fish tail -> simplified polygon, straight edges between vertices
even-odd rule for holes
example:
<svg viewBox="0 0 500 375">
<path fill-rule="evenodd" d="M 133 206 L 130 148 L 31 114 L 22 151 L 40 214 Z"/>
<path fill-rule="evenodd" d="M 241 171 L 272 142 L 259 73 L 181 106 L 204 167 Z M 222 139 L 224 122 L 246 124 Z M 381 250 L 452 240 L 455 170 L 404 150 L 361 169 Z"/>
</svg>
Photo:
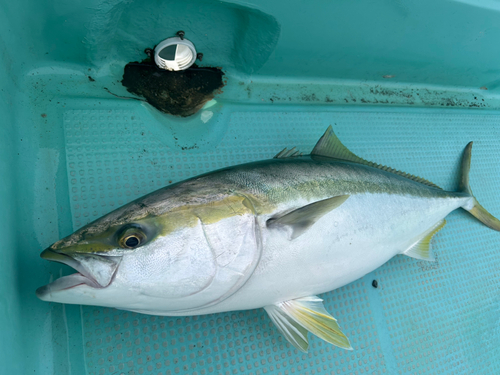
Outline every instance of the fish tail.
<svg viewBox="0 0 500 375">
<path fill-rule="evenodd" d="M 463 154 L 461 166 L 461 173 L 459 187 L 459 192 L 461 192 L 470 195 L 473 199 L 467 203 L 462 207 L 485 225 L 494 230 L 500 231 L 500 221 L 492 215 L 482 206 L 479 203 L 474 196 L 469 184 L 469 174 L 471 162 L 471 151 L 473 142 L 470 142 L 466 147 Z"/>
</svg>

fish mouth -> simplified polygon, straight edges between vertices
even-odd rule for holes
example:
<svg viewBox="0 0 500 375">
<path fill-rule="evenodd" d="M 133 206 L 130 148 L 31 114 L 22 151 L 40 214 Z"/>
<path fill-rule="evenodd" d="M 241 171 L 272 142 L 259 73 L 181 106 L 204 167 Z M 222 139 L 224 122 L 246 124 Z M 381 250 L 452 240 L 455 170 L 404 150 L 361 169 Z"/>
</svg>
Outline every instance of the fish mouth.
<svg viewBox="0 0 500 375">
<path fill-rule="evenodd" d="M 48 248 L 41 253 L 40 258 L 65 264 L 75 269 L 77 273 L 62 277 L 57 279 L 51 283 L 37 289 L 36 294 L 42 300 L 46 299 L 53 293 L 77 287 L 82 285 L 86 285 L 92 288 L 100 289 L 108 287 L 113 281 L 122 257 L 120 256 L 106 256 L 91 254 L 86 254 L 72 253 L 66 254 L 58 252 Z"/>
</svg>

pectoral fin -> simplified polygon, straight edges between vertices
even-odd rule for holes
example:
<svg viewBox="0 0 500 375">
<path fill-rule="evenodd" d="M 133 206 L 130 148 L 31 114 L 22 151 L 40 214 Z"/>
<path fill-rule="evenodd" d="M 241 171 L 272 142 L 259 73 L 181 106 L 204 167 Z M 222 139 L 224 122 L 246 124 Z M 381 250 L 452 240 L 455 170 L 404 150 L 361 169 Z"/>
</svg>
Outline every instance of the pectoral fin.
<svg viewBox="0 0 500 375">
<path fill-rule="evenodd" d="M 442 220 L 424 234 L 424 236 L 409 248 L 402 253 L 408 256 L 418 259 L 430 261 L 434 261 L 435 259 L 431 247 L 431 241 L 434 235 L 445 226 L 447 220 Z"/>
<path fill-rule="evenodd" d="M 346 336 L 344 335 L 336 321 L 325 309 L 322 302 L 323 300 L 316 296 L 312 296 L 278 303 L 265 308 L 269 315 L 280 331 L 287 339 L 291 344 L 301 351 L 306 352 L 308 348 L 307 331 L 332 344 L 348 350 L 353 350 Z"/>
<path fill-rule="evenodd" d="M 268 220 L 266 225 L 270 228 L 284 226 L 288 226 L 292 228 L 291 239 L 295 239 L 304 233 L 318 220 L 327 213 L 336 208 L 346 201 L 349 195 L 341 195 L 309 204 L 278 218 L 272 218 Z"/>
</svg>

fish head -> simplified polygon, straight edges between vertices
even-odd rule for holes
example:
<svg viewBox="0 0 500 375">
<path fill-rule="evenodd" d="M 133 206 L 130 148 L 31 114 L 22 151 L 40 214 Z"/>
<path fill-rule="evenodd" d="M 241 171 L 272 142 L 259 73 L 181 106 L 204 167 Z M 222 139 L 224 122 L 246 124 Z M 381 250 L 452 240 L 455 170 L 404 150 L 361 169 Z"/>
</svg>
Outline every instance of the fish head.
<svg viewBox="0 0 500 375">
<path fill-rule="evenodd" d="M 37 290 L 37 296 L 42 300 L 54 302 L 105 306 L 160 315 L 175 315 L 205 306 L 216 304 L 235 292 L 250 276 L 260 256 L 260 236 L 254 213 L 245 198 L 221 196 L 208 201 L 189 202 L 160 210 L 143 202 L 134 202 L 89 224 L 50 246 L 40 254 L 43 259 L 63 263 L 75 269 L 77 273 L 62 277 Z"/>
</svg>

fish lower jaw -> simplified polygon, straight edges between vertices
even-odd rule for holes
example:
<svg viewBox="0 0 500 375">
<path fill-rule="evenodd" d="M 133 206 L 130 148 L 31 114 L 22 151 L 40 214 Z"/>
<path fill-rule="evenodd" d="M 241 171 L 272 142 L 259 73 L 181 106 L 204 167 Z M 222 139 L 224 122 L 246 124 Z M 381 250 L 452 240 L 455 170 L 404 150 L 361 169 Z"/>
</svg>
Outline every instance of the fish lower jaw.
<svg viewBox="0 0 500 375">
<path fill-rule="evenodd" d="M 90 287 L 101 289 L 105 287 L 99 285 L 96 281 L 91 279 L 80 273 L 76 273 L 70 275 L 61 277 L 57 279 L 53 282 L 37 289 L 36 294 L 39 299 L 46 301 L 51 301 L 53 294 L 70 289 L 83 285 L 86 285 Z"/>
<path fill-rule="evenodd" d="M 70 252 L 66 253 L 58 252 L 49 248 L 42 252 L 41 257 L 44 259 L 64 264 L 73 268 L 77 273 L 67 276 L 62 277 L 47 285 L 38 289 L 36 293 L 39 298 L 43 300 L 50 300 L 48 296 L 52 296 L 52 294 L 83 285 L 96 289 L 102 289 L 107 287 L 113 282 L 122 257 L 110 257 L 93 254 L 80 254 L 76 252 Z"/>
</svg>

